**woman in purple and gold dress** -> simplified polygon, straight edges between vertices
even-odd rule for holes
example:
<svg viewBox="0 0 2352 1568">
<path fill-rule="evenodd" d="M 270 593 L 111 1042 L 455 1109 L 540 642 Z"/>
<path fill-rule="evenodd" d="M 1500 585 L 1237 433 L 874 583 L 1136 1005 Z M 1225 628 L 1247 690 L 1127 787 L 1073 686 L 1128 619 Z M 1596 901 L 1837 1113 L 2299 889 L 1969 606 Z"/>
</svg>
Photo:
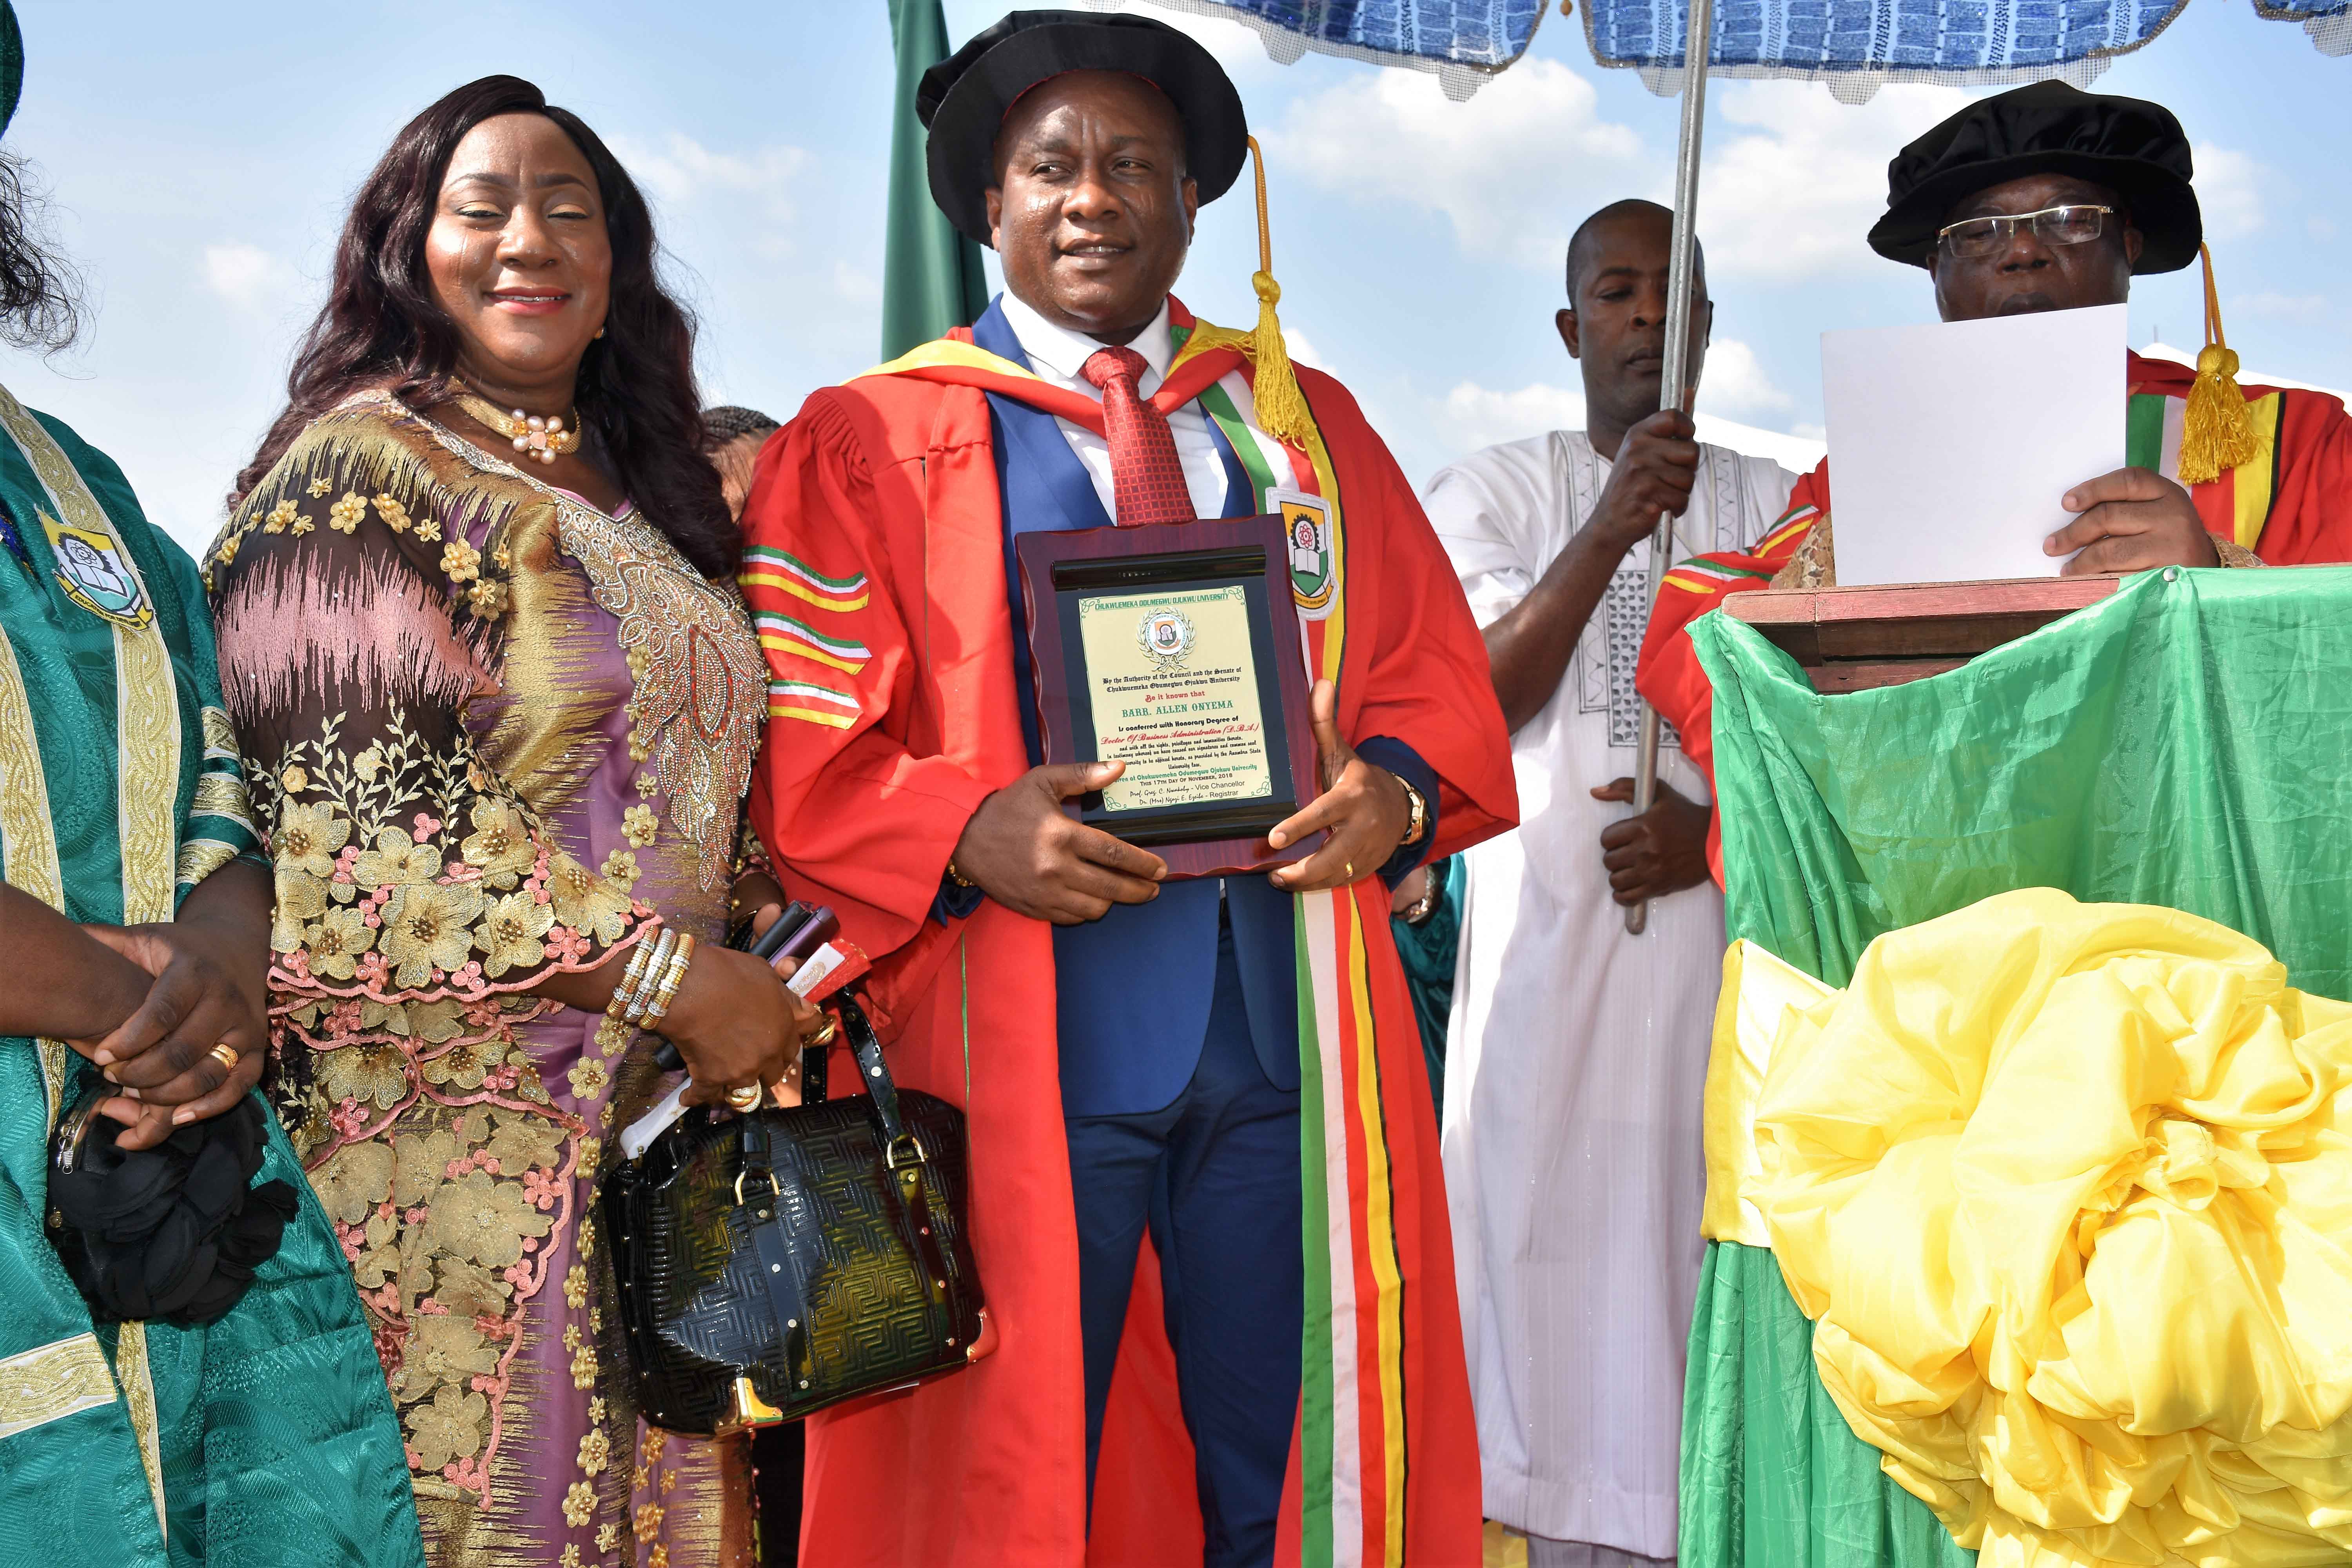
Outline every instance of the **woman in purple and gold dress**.
<svg viewBox="0 0 2352 1568">
<path fill-rule="evenodd" d="M 634 183 L 590 129 L 519 79 L 493 76 L 453 92 L 406 126 L 361 190 L 340 243 L 331 297 L 298 353 L 289 406 L 240 479 L 230 523 L 205 563 L 219 621 L 224 680 L 277 868 L 272 1002 L 278 1105 L 352 1263 L 401 1419 L 429 1552 L 437 1568 L 730 1568 L 751 1560 L 749 1471 L 741 1443 L 697 1442 L 641 1428 L 628 1397 L 592 1199 L 619 1128 L 662 1090 L 646 1022 L 680 1045 L 699 1100 L 746 1099 L 793 1078 L 809 1013 L 762 963 L 723 947 L 731 899 L 765 904 L 769 886 L 738 849 L 742 797 L 766 710 L 766 668 L 733 583 L 739 538 L 702 446 L 689 320 L 656 281 L 650 216 Z"/>
</svg>

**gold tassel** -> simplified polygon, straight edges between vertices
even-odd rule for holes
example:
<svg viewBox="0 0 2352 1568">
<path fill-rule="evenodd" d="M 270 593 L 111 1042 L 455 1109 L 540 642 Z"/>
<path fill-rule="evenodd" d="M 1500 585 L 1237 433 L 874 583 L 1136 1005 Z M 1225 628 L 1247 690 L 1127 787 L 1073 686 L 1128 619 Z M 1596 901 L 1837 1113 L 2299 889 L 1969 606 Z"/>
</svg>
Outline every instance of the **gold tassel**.
<svg viewBox="0 0 2352 1568">
<path fill-rule="evenodd" d="M 1203 327 L 1195 336 L 1206 346 L 1236 347 L 1255 363 L 1252 390 L 1258 426 L 1279 441 L 1302 447 L 1317 428 L 1290 363 L 1276 310 L 1282 289 L 1271 271 L 1271 251 L 1266 190 L 1262 152 L 1254 135 L 1246 140 L 1254 161 L 1261 267 L 1251 280 L 1261 305 L 1255 327 L 1249 334 Z"/>
<path fill-rule="evenodd" d="M 2223 473 L 2252 459 L 2261 449 L 2252 416 L 2235 377 L 2241 362 L 2225 343 L 2210 249 L 2200 245 L 2206 293 L 2205 342 L 2198 358 L 2196 377 L 2186 399 L 2178 463 L 2179 479 L 2187 486 L 2211 482 Z"/>
</svg>

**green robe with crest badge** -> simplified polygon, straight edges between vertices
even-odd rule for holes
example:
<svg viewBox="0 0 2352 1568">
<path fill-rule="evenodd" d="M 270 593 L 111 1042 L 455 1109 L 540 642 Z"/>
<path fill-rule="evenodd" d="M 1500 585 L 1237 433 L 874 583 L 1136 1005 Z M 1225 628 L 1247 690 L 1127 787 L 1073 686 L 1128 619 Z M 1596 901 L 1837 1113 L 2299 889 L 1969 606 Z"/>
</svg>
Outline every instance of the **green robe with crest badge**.
<svg viewBox="0 0 2352 1568">
<path fill-rule="evenodd" d="M 48 1132 L 89 1067 L 59 1042 L 0 1037 L 0 1563 L 64 1568 L 175 1568 L 202 1563 L 277 1568 L 415 1568 L 423 1560 L 399 1432 L 345 1256 L 272 1116 L 260 1180 L 286 1179 L 301 1198 L 278 1250 L 229 1314 L 200 1329 L 158 1323 L 97 1326 L 43 1232 Z M 259 857 L 233 734 L 222 709 L 205 599 L 193 563 L 145 521 L 120 468 L 56 420 L 26 409 L 0 389 L 0 498 L 22 546 L 0 554 L 0 877 L 79 921 L 117 924 L 170 921 L 185 892 L 234 858 Z"/>
</svg>

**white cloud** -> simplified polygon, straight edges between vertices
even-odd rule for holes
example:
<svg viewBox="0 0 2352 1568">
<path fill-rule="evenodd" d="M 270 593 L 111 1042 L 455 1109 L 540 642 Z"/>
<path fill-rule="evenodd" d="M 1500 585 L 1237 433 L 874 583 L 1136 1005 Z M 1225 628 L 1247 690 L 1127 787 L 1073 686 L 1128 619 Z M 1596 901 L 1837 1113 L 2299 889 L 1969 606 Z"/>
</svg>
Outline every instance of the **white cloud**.
<svg viewBox="0 0 2352 1568">
<path fill-rule="evenodd" d="M 292 297 L 304 290 L 304 280 L 291 263 L 258 247 L 241 241 L 205 247 L 201 261 L 204 284 L 220 298 L 239 309 L 257 310 L 291 302 Z"/>
<path fill-rule="evenodd" d="M 794 214 L 790 194 L 797 174 L 811 162 L 808 153 L 793 146 L 776 146 L 748 153 L 715 152 L 683 133 L 672 132 L 659 149 L 615 137 L 613 150 L 642 186 L 664 203 L 683 204 L 714 198 L 748 199 L 765 217 L 785 220 Z"/>
<path fill-rule="evenodd" d="M 2195 186 L 2209 240 L 2225 241 L 2242 238 L 2263 228 L 2265 219 L 2263 190 L 2267 182 L 2267 168 L 2250 155 L 2210 143 L 2194 146 Z"/>
<path fill-rule="evenodd" d="M 1581 392 L 1538 383 L 1510 391 L 1496 391 L 1465 380 L 1455 384 L 1434 412 L 1444 448 L 1458 454 L 1558 429 L 1578 429 L 1584 425 L 1585 406 Z"/>
<path fill-rule="evenodd" d="M 1751 346 L 1738 340 L 1717 340 L 1708 349 L 1698 395 L 1698 407 L 1707 413 L 1748 423 L 1775 424 L 1795 412 L 1795 399 L 1773 382 Z"/>
<path fill-rule="evenodd" d="M 1549 268 L 1560 265 L 1569 234 L 1584 213 L 1612 199 L 1654 190 L 1659 177 L 1637 132 L 1601 118 L 1592 84 L 1557 61 L 1532 57 L 1498 78 L 1466 103 L 1448 101 L 1434 78 L 1403 70 L 1353 71 L 1322 92 L 1296 100 L 1266 142 L 1275 170 L 1297 170 L 1324 188 L 1374 203 L 1399 203 L 1446 216 L 1465 252 Z"/>
<path fill-rule="evenodd" d="M 2329 298 L 2319 294 L 2292 296 L 2273 292 L 2263 292 L 2251 295 L 2231 297 L 2228 308 L 2231 316 L 2242 313 L 2268 318 L 2315 319 L 2326 315 L 2330 306 Z"/>
<path fill-rule="evenodd" d="M 671 132 L 657 147 L 616 137 L 612 143 L 614 153 L 662 210 L 656 214 L 667 242 L 674 247 L 684 216 L 714 222 L 730 246 L 767 263 L 782 262 L 796 257 L 796 198 L 813 159 L 806 151 L 789 145 L 775 145 L 748 153 L 714 151 L 684 133 Z"/>
<path fill-rule="evenodd" d="M 1203 14 L 1178 0 L 1171 4 L 1134 4 L 1122 0 L 1081 0 L 1087 8 L 1146 16 L 1187 34 L 1202 46 L 1233 76 L 1266 68 L 1270 63 L 1268 52 L 1257 32 L 1237 19 Z"/>
<path fill-rule="evenodd" d="M 1963 105 L 1970 96 L 1954 89 L 1917 85 L 1888 85 L 1862 107 L 1840 103 L 1811 84 L 1793 81 L 1733 83 L 1721 90 L 1719 120 L 1702 167 L 1698 223 L 1712 279 L 1739 276 L 1790 282 L 1827 272 L 1882 268 L 1864 238 L 1885 207 L 1887 163 L 1898 148 Z"/>
<path fill-rule="evenodd" d="M 1437 448 L 1455 458 L 1491 445 L 1526 438 L 1557 429 L 1580 429 L 1585 424 L 1585 404 L 1580 391 L 1538 383 L 1511 390 L 1494 390 L 1467 380 L 1456 384 L 1443 400 L 1425 400 Z M 1800 426 L 1793 434 L 1726 418 L 1717 400 L 1709 398 L 1696 416 L 1698 439 L 1752 456 L 1770 458 L 1794 472 L 1807 472 L 1820 461 L 1825 447 L 1820 427 Z M 1779 414 L 1793 407 L 1792 400 L 1762 384 Z M 1711 354 L 1707 384 L 1713 385 L 1716 365 Z"/>
<path fill-rule="evenodd" d="M 858 306 L 877 306 L 882 300 L 882 287 L 879 279 L 869 272 L 854 267 L 846 260 L 837 258 L 834 265 L 834 283 L 836 293 L 845 301 Z"/>
<path fill-rule="evenodd" d="M 1276 169 L 1295 168 L 1324 188 L 1360 199 L 1444 214 L 1466 255 L 1549 268 L 1558 268 L 1575 224 L 1598 205 L 1630 195 L 1671 200 L 1671 149 L 1601 115 L 1593 85 L 1560 62 L 1529 58 L 1462 104 L 1447 100 L 1433 79 L 1405 71 L 1361 72 L 1296 101 L 1267 142 Z M 1895 149 L 1969 100 L 1958 89 L 1916 85 L 1888 86 L 1864 107 L 1841 104 L 1808 82 L 1725 83 L 1702 173 L 1698 222 L 1712 277 L 1787 281 L 1880 266 L 1863 238 L 1885 207 L 1886 164 Z"/>
<path fill-rule="evenodd" d="M 1332 367 L 1306 334 L 1298 331 L 1286 327 L 1283 335 L 1286 349 L 1290 358 L 1297 363 L 1329 373 Z"/>
<path fill-rule="evenodd" d="M 1496 390 L 1465 379 L 1454 385 L 1442 400 L 1427 400 L 1429 417 L 1445 450 L 1460 452 L 1554 430 L 1582 428 L 1586 406 L 1580 388 L 1537 383 L 1508 390 Z M 1710 346 L 1698 399 L 1702 423 L 1732 422 L 1779 432 L 1787 428 L 1797 407 L 1796 399 L 1773 381 L 1755 350 L 1738 340 L 1718 340 Z"/>
</svg>

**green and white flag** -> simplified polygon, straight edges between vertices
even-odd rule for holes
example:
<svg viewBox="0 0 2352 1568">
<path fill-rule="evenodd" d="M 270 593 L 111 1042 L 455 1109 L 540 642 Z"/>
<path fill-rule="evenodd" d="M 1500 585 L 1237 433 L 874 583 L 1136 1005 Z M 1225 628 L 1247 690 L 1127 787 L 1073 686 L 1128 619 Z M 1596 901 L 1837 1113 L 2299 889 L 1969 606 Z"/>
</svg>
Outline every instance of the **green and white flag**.
<svg viewBox="0 0 2352 1568">
<path fill-rule="evenodd" d="M 924 72 L 950 53 L 941 0 L 889 0 L 896 64 L 885 261 L 881 361 L 886 363 L 959 325 L 970 325 L 986 307 L 988 298 L 980 247 L 954 228 L 930 198 L 926 164 L 926 134 L 915 113 L 915 92 Z"/>
</svg>

